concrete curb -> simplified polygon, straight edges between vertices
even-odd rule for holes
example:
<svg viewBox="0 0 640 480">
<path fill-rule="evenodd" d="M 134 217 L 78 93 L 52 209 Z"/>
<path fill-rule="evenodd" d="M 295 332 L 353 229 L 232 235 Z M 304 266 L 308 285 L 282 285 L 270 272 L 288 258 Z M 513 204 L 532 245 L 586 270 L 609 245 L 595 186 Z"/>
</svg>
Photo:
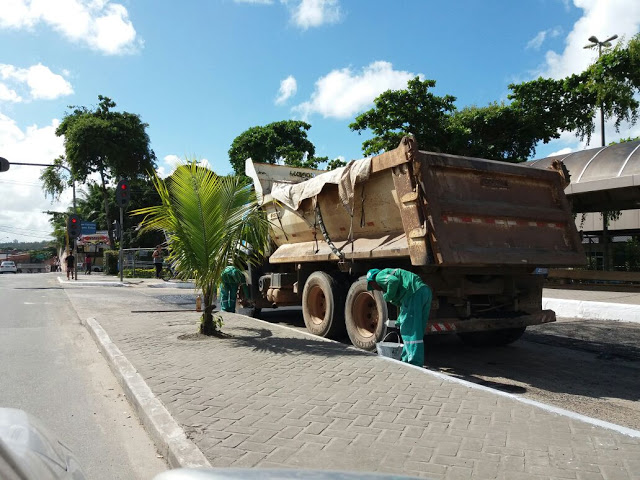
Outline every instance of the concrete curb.
<svg viewBox="0 0 640 480">
<path fill-rule="evenodd" d="M 87 328 L 109 364 L 110 368 L 121 385 L 142 423 L 158 449 L 172 468 L 211 468 L 211 465 L 199 448 L 190 440 L 186 436 L 183 430 L 159 400 L 155 396 L 144 380 L 112 341 L 106 332 L 94 318 L 89 318 L 82 322 Z"/>
<path fill-rule="evenodd" d="M 574 300 L 568 299 L 542 298 L 542 308 L 554 310 L 558 317 L 571 318 L 603 320 L 640 323 L 640 305 L 628 304 Z"/>
<path fill-rule="evenodd" d="M 119 287 L 125 287 L 129 286 L 128 284 L 123 282 L 101 281 L 86 281 L 76 280 L 72 281 L 68 280 L 63 280 L 62 277 L 57 277 L 58 282 L 63 285 L 88 286 L 96 286 Z"/>
</svg>

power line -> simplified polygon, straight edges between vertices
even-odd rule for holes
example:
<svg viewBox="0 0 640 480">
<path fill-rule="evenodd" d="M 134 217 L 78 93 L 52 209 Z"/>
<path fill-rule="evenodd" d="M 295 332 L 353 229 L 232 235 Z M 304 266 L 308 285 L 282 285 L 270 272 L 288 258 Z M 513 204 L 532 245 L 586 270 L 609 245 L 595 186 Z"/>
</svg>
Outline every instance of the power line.
<svg viewBox="0 0 640 480">
<path fill-rule="evenodd" d="M 23 182 L 12 180 L 0 180 L 0 184 L 3 183 L 14 185 L 22 185 L 27 186 L 42 187 L 42 183 Z"/>
<path fill-rule="evenodd" d="M 31 229 L 25 229 L 14 227 L 12 227 L 0 226 L 0 232 L 22 235 L 27 235 L 30 233 L 34 233 L 41 234 L 45 231 L 41 230 Z"/>
</svg>

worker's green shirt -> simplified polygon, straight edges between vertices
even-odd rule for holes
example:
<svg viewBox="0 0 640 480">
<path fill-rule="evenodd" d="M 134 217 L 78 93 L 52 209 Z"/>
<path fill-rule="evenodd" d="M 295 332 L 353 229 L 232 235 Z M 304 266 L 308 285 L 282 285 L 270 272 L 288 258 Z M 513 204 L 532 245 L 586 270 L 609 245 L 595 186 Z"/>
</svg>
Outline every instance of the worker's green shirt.
<svg viewBox="0 0 640 480">
<path fill-rule="evenodd" d="M 395 269 L 387 268 L 381 270 L 375 277 L 376 282 L 383 290 L 383 297 L 386 301 L 394 304 L 400 306 L 405 298 L 414 294 L 417 290 L 426 285 L 417 274 L 401 269 Z"/>
<path fill-rule="evenodd" d="M 221 279 L 222 283 L 231 284 L 242 284 L 247 283 L 244 274 L 237 268 L 233 266 L 227 266 L 223 271 L 221 275 Z"/>
</svg>

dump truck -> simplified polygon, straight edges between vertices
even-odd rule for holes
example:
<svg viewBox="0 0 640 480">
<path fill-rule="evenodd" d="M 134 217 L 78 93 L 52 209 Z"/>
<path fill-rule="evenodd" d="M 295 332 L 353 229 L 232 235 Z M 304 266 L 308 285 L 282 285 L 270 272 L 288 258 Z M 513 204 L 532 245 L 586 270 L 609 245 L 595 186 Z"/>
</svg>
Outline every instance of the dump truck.
<svg viewBox="0 0 640 480">
<path fill-rule="evenodd" d="M 454 333 L 472 345 L 505 345 L 518 339 L 528 326 L 556 321 L 554 311 L 541 309 L 543 277 L 534 273 L 538 267 L 565 267 L 585 264 L 585 255 L 564 190 L 569 176 L 559 162 L 544 170 L 516 164 L 418 150 L 414 137 L 404 137 L 396 149 L 368 158 L 350 162 L 347 166 L 328 172 L 246 161 L 246 174 L 253 179 L 257 198 L 270 224 L 272 248 L 264 264 L 247 272 L 251 298 L 242 302 L 256 314 L 263 308 L 301 305 L 306 328 L 315 335 L 334 338 L 347 334 L 354 346 L 371 351 L 398 314 L 397 309 L 384 301 L 380 291 L 368 291 L 364 276 L 369 268 L 401 268 L 418 274 L 433 291 L 433 302 L 425 335 Z"/>
</svg>

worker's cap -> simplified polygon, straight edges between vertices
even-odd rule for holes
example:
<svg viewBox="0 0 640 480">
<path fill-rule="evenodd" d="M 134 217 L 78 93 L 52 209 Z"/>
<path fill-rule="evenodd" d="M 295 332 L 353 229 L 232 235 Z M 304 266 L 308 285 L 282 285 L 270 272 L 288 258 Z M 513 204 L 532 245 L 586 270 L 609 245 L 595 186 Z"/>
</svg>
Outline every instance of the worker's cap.
<svg viewBox="0 0 640 480">
<path fill-rule="evenodd" d="M 374 290 L 371 284 L 371 282 L 375 282 L 376 275 L 380 272 L 380 269 L 370 269 L 367 273 L 366 277 L 368 284 L 366 289 L 370 291 Z"/>
</svg>

